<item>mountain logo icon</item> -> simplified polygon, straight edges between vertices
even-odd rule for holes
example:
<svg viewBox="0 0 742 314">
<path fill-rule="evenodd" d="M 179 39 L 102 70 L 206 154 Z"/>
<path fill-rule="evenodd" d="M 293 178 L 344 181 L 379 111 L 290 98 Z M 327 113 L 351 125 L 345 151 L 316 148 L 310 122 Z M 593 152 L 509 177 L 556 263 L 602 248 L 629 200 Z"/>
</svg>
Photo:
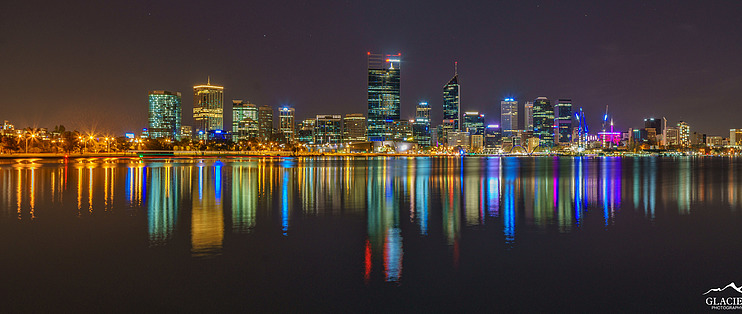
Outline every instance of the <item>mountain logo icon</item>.
<svg viewBox="0 0 742 314">
<path fill-rule="evenodd" d="M 736 286 L 734 282 L 732 282 L 726 286 L 722 288 L 713 288 L 704 293 L 703 295 L 706 295 L 712 292 L 720 292 L 728 289 L 728 288 L 732 289 L 737 292 L 741 294 L 742 294 L 742 287 L 740 287 Z"/>
</svg>

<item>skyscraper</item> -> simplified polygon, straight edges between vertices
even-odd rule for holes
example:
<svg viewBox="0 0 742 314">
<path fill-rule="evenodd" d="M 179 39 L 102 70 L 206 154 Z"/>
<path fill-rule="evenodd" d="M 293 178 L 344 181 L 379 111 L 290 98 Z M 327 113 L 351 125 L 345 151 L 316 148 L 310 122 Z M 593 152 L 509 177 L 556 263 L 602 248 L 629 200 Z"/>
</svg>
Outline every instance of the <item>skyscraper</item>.
<svg viewBox="0 0 742 314">
<path fill-rule="evenodd" d="M 689 125 L 685 122 L 684 121 L 680 121 L 677 125 L 678 131 L 679 145 L 685 147 L 686 147 L 691 145 L 691 138 L 690 129 Z"/>
<path fill-rule="evenodd" d="M 353 114 L 347 114 L 343 120 L 343 142 L 346 143 L 359 142 L 363 142 L 367 141 L 366 130 L 366 118 L 363 114 L 359 113 Z"/>
<path fill-rule="evenodd" d="M 150 138 L 158 138 L 179 139 L 181 123 L 181 92 L 157 91 L 151 91 L 148 96 L 149 106 L 149 127 L 148 129 Z"/>
<path fill-rule="evenodd" d="M 370 141 L 381 141 L 391 138 L 392 134 L 390 133 L 389 126 L 392 122 L 400 119 L 400 64 L 401 54 L 383 56 L 379 54 L 373 54 L 368 52 L 368 105 L 367 134 Z"/>
<path fill-rule="evenodd" d="M 552 147 L 554 146 L 554 109 L 549 100 L 545 97 L 539 97 L 534 101 L 533 110 L 533 135 L 540 139 L 539 146 Z"/>
<path fill-rule="evenodd" d="M 233 141 L 246 140 L 250 138 L 254 138 L 258 136 L 258 110 L 256 105 L 242 100 L 233 100 L 232 113 L 232 137 Z"/>
<path fill-rule="evenodd" d="M 279 130 L 287 143 L 293 143 L 294 139 L 295 117 L 295 109 L 288 107 L 282 107 L 279 111 Z"/>
<path fill-rule="evenodd" d="M 572 103 L 571 99 L 559 99 L 557 105 L 555 116 L 555 126 L 557 130 L 555 135 L 558 143 L 563 144 L 569 144 L 572 140 Z"/>
<path fill-rule="evenodd" d="M 220 86 L 210 85 L 210 78 L 205 85 L 198 85 L 193 87 L 194 91 L 194 100 L 193 117 L 195 125 L 200 134 L 208 135 L 210 131 L 223 130 L 223 93 L 224 87 Z"/>
<path fill-rule="evenodd" d="M 456 67 L 454 76 L 443 88 L 443 120 L 442 124 L 443 128 L 444 138 L 446 137 L 446 133 L 450 131 L 460 131 L 460 86 L 458 82 L 458 75 Z"/>
<path fill-rule="evenodd" d="M 337 144 L 342 142 L 342 132 L 341 115 L 317 115 L 316 118 L 314 135 L 316 144 Z"/>
<path fill-rule="evenodd" d="M 272 107 L 267 105 L 263 105 L 258 108 L 258 141 L 265 142 L 270 141 L 273 133 L 273 112 Z"/>
<path fill-rule="evenodd" d="M 501 124 L 503 135 L 508 136 L 513 136 L 519 128 L 518 127 L 518 102 L 511 98 L 506 98 L 501 101 Z"/>
<path fill-rule="evenodd" d="M 533 102 L 531 101 L 527 101 L 524 106 L 524 120 L 525 128 L 524 126 L 525 131 L 533 131 Z"/>
<path fill-rule="evenodd" d="M 485 125 L 484 119 L 484 115 L 477 112 L 465 112 L 464 118 L 463 131 L 467 132 L 471 135 L 484 135 Z"/>
<path fill-rule="evenodd" d="M 305 119 L 296 125 L 296 137 L 295 137 L 298 142 L 307 143 L 314 143 L 314 131 L 316 119 Z"/>
<path fill-rule="evenodd" d="M 426 147 L 431 146 L 430 119 L 430 105 L 426 102 L 420 102 L 416 108 L 416 112 L 415 119 L 413 125 L 413 136 L 415 141 L 421 146 Z"/>
</svg>

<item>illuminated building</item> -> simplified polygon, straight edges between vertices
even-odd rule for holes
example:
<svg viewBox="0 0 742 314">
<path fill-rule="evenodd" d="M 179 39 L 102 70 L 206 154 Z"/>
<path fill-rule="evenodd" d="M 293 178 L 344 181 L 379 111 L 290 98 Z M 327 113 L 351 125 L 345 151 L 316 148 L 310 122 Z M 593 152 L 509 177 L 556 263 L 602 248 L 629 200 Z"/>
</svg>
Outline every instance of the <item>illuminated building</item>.
<svg viewBox="0 0 742 314">
<path fill-rule="evenodd" d="M 488 125 L 485 130 L 484 143 L 484 147 L 488 149 L 493 149 L 500 145 L 502 141 L 502 131 L 499 125 Z"/>
<path fill-rule="evenodd" d="M 460 131 L 460 86 L 458 80 L 457 68 L 453 77 L 443 88 L 443 136 L 446 137 L 446 133 L 450 131 Z"/>
<path fill-rule="evenodd" d="M 395 141 L 413 141 L 413 124 L 414 120 L 410 121 L 404 120 L 397 120 L 392 122 L 390 126 L 390 132 L 392 137 L 391 139 Z"/>
<path fill-rule="evenodd" d="M 525 131 L 533 131 L 533 102 L 531 101 L 527 101 L 524 106 L 524 115 Z"/>
<path fill-rule="evenodd" d="M 240 100 L 233 100 L 232 114 L 232 137 L 234 141 L 245 140 L 259 136 L 258 135 L 258 110 L 256 105 Z"/>
<path fill-rule="evenodd" d="M 558 143 L 563 144 L 569 144 L 572 140 L 572 103 L 571 99 L 559 99 L 557 105 L 555 115 L 555 127 L 557 128 L 555 136 Z"/>
<path fill-rule="evenodd" d="M 295 109 L 288 107 L 282 107 L 279 111 L 279 130 L 282 135 L 287 143 L 292 143 L 294 140 L 295 116 Z"/>
<path fill-rule="evenodd" d="M 721 136 L 707 136 L 706 139 L 706 143 L 708 146 L 715 147 L 719 147 L 723 146 L 723 137 Z"/>
<path fill-rule="evenodd" d="M 470 135 L 468 132 L 460 131 L 449 131 L 446 135 L 446 140 L 448 147 L 459 147 L 464 149 L 468 149 L 470 145 Z"/>
<path fill-rule="evenodd" d="M 180 139 L 181 115 L 181 92 L 157 91 L 151 91 L 148 96 L 149 102 L 149 126 L 148 130 L 150 138 L 157 139 L 157 138 Z"/>
<path fill-rule="evenodd" d="M 540 139 L 539 144 L 546 147 L 554 147 L 554 109 L 549 100 L 545 97 L 539 97 L 534 101 L 533 112 L 533 135 Z"/>
<path fill-rule="evenodd" d="M 485 124 L 484 119 L 484 115 L 477 112 L 465 112 L 464 119 L 463 127 L 463 131 L 469 132 L 472 135 L 484 135 Z"/>
<path fill-rule="evenodd" d="M 180 131 L 180 138 L 183 139 L 189 139 L 189 141 L 192 137 L 192 127 L 190 126 L 181 126 Z"/>
<path fill-rule="evenodd" d="M 218 130 L 223 130 L 223 93 L 224 87 L 220 86 L 210 85 L 210 78 L 205 85 L 198 85 L 193 87 L 194 91 L 193 113 L 193 117 L 195 125 L 200 134 L 207 134 L 211 131 Z"/>
<path fill-rule="evenodd" d="M 661 138 L 657 138 L 665 133 L 662 122 L 664 120 L 653 118 L 644 118 L 644 124 L 643 135 L 642 139 L 647 141 L 650 144 L 659 144 L 663 142 Z"/>
<path fill-rule="evenodd" d="M 730 129 L 729 145 L 736 146 L 741 146 L 742 144 L 742 129 Z"/>
<path fill-rule="evenodd" d="M 502 128 L 504 135 L 509 137 L 513 136 L 515 131 L 519 129 L 518 126 L 518 102 L 511 98 L 507 98 L 501 101 L 501 122 Z"/>
<path fill-rule="evenodd" d="M 296 141 L 303 143 L 314 143 L 314 131 L 316 120 L 314 119 L 305 119 L 296 125 Z"/>
<path fill-rule="evenodd" d="M 367 129 L 366 122 L 366 118 L 363 114 L 359 113 L 353 114 L 347 114 L 343 120 L 343 142 L 346 143 L 359 142 L 363 142 L 367 141 L 366 130 Z"/>
<path fill-rule="evenodd" d="M 691 144 L 690 129 L 689 125 L 685 122 L 684 121 L 680 121 L 677 125 L 678 131 L 679 145 L 685 147 L 690 146 Z"/>
<path fill-rule="evenodd" d="M 273 132 L 273 110 L 271 106 L 265 105 L 258 108 L 258 140 L 262 142 L 266 142 L 270 140 L 272 136 Z"/>
<path fill-rule="evenodd" d="M 368 84 L 367 88 L 368 96 L 368 106 L 367 135 L 369 140 L 374 141 L 382 141 L 391 137 L 389 126 L 392 122 L 400 119 L 400 62 L 401 54 L 383 56 L 379 54 L 373 54 L 368 52 Z"/>
<path fill-rule="evenodd" d="M 342 142 L 342 132 L 341 115 L 317 115 L 316 118 L 314 130 L 314 142 L 317 144 L 337 144 Z"/>
<path fill-rule="evenodd" d="M 416 108 L 416 112 L 415 119 L 413 125 L 413 135 L 414 139 L 420 146 L 425 147 L 431 146 L 430 119 L 430 105 L 426 102 L 420 102 Z"/>
<path fill-rule="evenodd" d="M 484 147 L 484 136 L 479 134 L 475 134 L 470 136 L 470 152 L 477 153 L 481 153 Z"/>
<path fill-rule="evenodd" d="M 690 144 L 694 146 L 699 145 L 704 145 L 706 142 L 706 134 L 704 134 L 696 132 L 692 132 L 690 136 Z"/>
<path fill-rule="evenodd" d="M 667 128 L 665 132 L 665 140 L 666 146 L 678 146 L 679 144 L 679 136 L 678 129 L 676 128 Z"/>
</svg>

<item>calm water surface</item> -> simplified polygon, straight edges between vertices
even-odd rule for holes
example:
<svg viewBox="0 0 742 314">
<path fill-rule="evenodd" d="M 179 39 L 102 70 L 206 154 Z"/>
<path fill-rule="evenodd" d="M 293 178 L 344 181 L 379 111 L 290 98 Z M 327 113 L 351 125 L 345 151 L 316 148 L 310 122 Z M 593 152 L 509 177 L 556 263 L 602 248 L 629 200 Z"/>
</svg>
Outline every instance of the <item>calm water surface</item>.
<svg viewBox="0 0 742 314">
<path fill-rule="evenodd" d="M 417 158 L 149 159 L 144 161 L 123 159 L 0 161 L 0 201 L 1 299 L 11 310 L 96 311 L 152 310 L 157 311 L 316 311 L 329 312 L 408 311 L 670 311 L 707 310 L 702 293 L 733 281 L 742 282 L 740 260 L 742 249 L 742 160 L 723 158 L 508 158 Z"/>
</svg>

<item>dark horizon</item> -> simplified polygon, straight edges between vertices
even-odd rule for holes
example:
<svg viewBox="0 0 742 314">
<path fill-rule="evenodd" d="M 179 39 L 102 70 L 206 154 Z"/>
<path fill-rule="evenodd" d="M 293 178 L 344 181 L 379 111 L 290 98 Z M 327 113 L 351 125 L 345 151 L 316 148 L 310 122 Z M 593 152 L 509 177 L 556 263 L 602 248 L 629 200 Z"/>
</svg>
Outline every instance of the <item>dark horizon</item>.
<svg viewBox="0 0 742 314">
<path fill-rule="evenodd" d="M 672 125 L 680 119 L 689 122 L 692 131 L 727 137 L 729 128 L 738 128 L 738 116 L 723 113 L 737 102 L 735 93 L 742 85 L 739 36 L 742 31 L 741 2 L 648 1 L 615 3 L 528 1 L 516 3 L 382 2 L 372 4 L 331 1 L 315 5 L 287 3 L 238 3 L 203 5 L 199 3 L 133 1 L 111 5 L 97 2 L 77 1 L 71 3 L 15 2 L 6 5 L 0 16 L 0 54 L 7 61 L 0 82 L 5 96 L 0 102 L 0 120 L 9 120 L 18 127 L 63 125 L 83 131 L 105 130 L 119 134 L 147 126 L 147 93 L 152 90 L 180 91 L 183 95 L 183 125 L 192 125 L 192 86 L 210 81 L 225 88 L 225 130 L 231 127 L 231 99 L 244 99 L 259 105 L 294 106 L 298 120 L 324 113 L 366 113 L 366 52 L 401 53 L 401 118 L 413 117 L 415 103 L 425 100 L 432 106 L 432 125 L 439 124 L 442 116 L 442 86 L 454 75 L 454 61 L 459 63 L 462 111 L 481 111 L 488 123 L 499 122 L 499 100 L 512 96 L 522 104 L 539 96 L 572 99 L 575 109 L 583 107 L 594 132 L 608 104 L 618 130 L 643 126 L 643 118 L 665 116 Z"/>
</svg>

